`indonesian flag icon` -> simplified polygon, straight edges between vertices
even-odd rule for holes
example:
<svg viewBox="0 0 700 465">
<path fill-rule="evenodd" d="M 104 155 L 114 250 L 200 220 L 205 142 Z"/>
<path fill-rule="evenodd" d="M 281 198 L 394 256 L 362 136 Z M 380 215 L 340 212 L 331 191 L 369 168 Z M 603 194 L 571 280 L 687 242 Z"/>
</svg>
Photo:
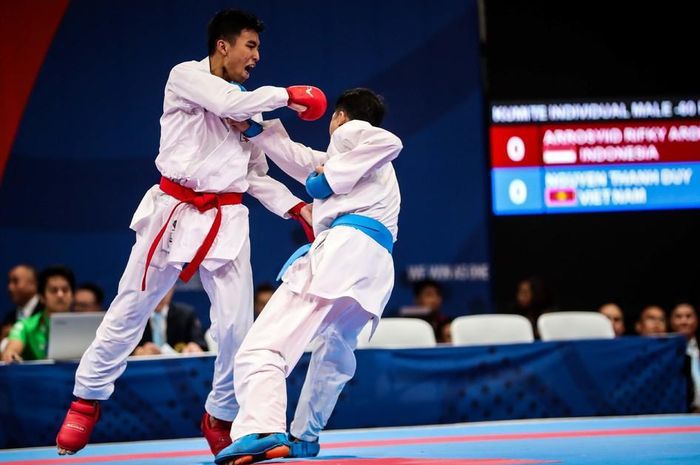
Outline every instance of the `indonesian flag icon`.
<svg viewBox="0 0 700 465">
<path fill-rule="evenodd" d="M 546 204 L 549 206 L 567 206 L 576 205 L 576 190 L 573 188 L 547 188 L 545 196 Z"/>
<path fill-rule="evenodd" d="M 575 145 L 567 146 L 544 145 L 543 150 L 543 160 L 544 164 L 573 164 L 577 162 L 577 149 Z"/>
</svg>

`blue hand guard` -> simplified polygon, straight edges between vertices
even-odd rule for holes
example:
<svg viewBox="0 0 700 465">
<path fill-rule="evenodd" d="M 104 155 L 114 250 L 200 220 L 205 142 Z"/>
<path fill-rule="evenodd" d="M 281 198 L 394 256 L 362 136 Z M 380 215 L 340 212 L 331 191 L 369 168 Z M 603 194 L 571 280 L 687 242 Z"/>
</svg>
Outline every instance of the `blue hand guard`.
<svg viewBox="0 0 700 465">
<path fill-rule="evenodd" d="M 320 174 L 314 171 L 306 178 L 306 192 L 312 197 L 316 199 L 325 199 L 334 193 L 333 192 L 324 174 Z"/>
<path fill-rule="evenodd" d="M 263 130 L 263 129 L 262 125 L 257 122 L 252 120 L 253 119 L 248 119 L 247 121 L 250 125 L 248 129 L 242 133 L 245 137 L 250 138 L 254 137 L 260 134 Z"/>
<path fill-rule="evenodd" d="M 254 137 L 258 135 L 263 131 L 263 127 L 258 123 L 250 119 L 246 120 L 250 125 L 248 129 L 242 133 L 245 137 L 250 138 Z M 238 87 L 241 91 L 246 92 L 247 90 L 243 85 L 234 81 L 229 82 Z"/>
</svg>

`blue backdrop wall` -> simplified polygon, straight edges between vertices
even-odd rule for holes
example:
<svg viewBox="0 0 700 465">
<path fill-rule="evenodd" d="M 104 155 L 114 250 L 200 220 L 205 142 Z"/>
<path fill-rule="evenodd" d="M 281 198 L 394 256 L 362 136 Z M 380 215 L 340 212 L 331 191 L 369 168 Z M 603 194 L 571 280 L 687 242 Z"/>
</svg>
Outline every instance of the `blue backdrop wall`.
<svg viewBox="0 0 700 465">
<path fill-rule="evenodd" d="M 113 297 L 133 239 L 128 223 L 143 193 L 159 179 L 154 163 L 158 148 L 163 88 L 172 65 L 206 56 L 206 23 L 217 10 L 234 5 L 220 1 L 103 1 L 71 0 L 45 58 L 21 120 L 0 187 L 0 270 L 7 270 L 18 261 L 42 266 L 61 262 L 74 268 L 79 281 L 96 281 Z M 332 101 L 343 89 L 366 85 L 384 95 L 390 108 L 384 125 L 402 138 L 405 148 L 395 164 L 403 196 L 399 238 L 395 251 L 397 285 L 388 309 L 411 303 L 409 281 L 431 276 L 446 284 L 446 311 L 452 315 L 489 310 L 486 182 L 476 0 L 382 1 L 360 0 L 345 2 L 263 0 L 240 7 L 253 9 L 267 24 L 262 36 L 261 61 L 246 86 L 312 84 L 322 87 Z M 245 201 L 250 209 L 254 282 L 272 281 L 281 263 L 303 240 L 301 231 L 267 211 L 250 197 Z M 303 123 L 285 108 L 265 116 L 282 118 L 295 139 L 322 150 L 326 147 L 329 115 L 315 123 Z M 195 282 L 188 293 L 180 292 L 178 300 L 189 300 L 206 313 L 206 298 Z M 304 195 L 301 187 L 272 166 L 271 173 L 289 184 L 297 195 Z"/>
</svg>

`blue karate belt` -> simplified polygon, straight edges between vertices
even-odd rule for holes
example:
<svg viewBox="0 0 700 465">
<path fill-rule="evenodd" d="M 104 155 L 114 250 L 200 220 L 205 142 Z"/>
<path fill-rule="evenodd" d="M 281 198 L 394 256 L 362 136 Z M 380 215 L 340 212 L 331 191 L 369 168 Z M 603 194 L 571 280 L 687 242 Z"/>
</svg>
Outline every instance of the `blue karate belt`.
<svg viewBox="0 0 700 465">
<path fill-rule="evenodd" d="M 346 226 L 354 228 L 364 233 L 374 240 L 391 254 L 393 250 L 393 237 L 390 231 L 381 222 L 365 216 L 354 214 L 347 214 L 338 217 L 333 221 L 330 227 L 342 226 Z M 276 279 L 280 281 L 288 268 L 298 259 L 302 257 L 308 253 L 313 244 L 309 243 L 304 245 L 295 251 L 287 260 L 281 269 Z"/>
</svg>

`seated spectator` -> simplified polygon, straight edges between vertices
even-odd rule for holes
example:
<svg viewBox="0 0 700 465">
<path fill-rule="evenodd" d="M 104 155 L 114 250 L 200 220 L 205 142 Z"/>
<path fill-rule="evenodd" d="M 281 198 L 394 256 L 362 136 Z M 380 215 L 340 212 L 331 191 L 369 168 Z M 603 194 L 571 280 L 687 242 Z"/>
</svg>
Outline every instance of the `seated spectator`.
<svg viewBox="0 0 700 465">
<path fill-rule="evenodd" d="M 267 303 L 270 299 L 275 291 L 275 287 L 268 283 L 260 284 L 255 290 L 254 297 L 254 318 L 257 319 Z"/>
<path fill-rule="evenodd" d="M 644 336 L 655 336 L 665 334 L 667 330 L 666 323 L 666 313 L 662 307 L 655 305 L 649 305 L 643 309 L 635 326 L 637 334 Z"/>
<path fill-rule="evenodd" d="M 671 313 L 670 325 L 672 330 L 685 336 L 688 340 L 687 351 L 690 367 L 690 376 L 692 387 L 689 391 L 690 410 L 694 412 L 700 412 L 700 350 L 698 346 L 696 334 L 698 327 L 698 318 L 697 313 L 694 307 L 688 303 L 680 303 L 674 307 Z"/>
<path fill-rule="evenodd" d="M 442 337 L 441 332 L 442 328 L 450 319 L 442 313 L 443 295 L 442 288 L 438 282 L 430 279 L 415 282 L 413 289 L 414 295 L 414 306 L 424 308 L 425 312 L 421 315 L 414 315 L 428 322 L 432 327 L 435 334 L 436 341 L 440 341 Z"/>
<path fill-rule="evenodd" d="M 10 298 L 14 306 L 4 317 L 0 331 L 0 340 L 6 338 L 14 324 L 18 321 L 29 317 L 38 312 L 41 308 L 40 300 L 37 291 L 37 279 L 36 270 L 31 266 L 24 264 L 19 264 L 12 268 L 8 274 L 8 285 L 7 287 Z"/>
<path fill-rule="evenodd" d="M 452 334 L 451 330 L 452 320 L 445 320 L 441 325 L 438 330 L 438 334 L 437 343 L 447 343 L 452 344 Z"/>
<path fill-rule="evenodd" d="M 605 304 L 600 307 L 598 311 L 607 317 L 611 321 L 615 335 L 615 337 L 619 337 L 625 334 L 625 327 L 624 316 L 623 312 L 619 305 L 611 302 Z"/>
<path fill-rule="evenodd" d="M 166 295 L 157 306 L 133 355 L 153 355 L 173 353 L 177 352 L 184 353 L 196 353 L 206 351 L 207 347 L 200 322 L 191 306 L 180 303 L 171 303 L 175 291 L 174 286 Z"/>
<path fill-rule="evenodd" d="M 62 266 L 48 267 L 40 273 L 38 279 L 38 288 L 41 307 L 40 311 L 25 319 L 17 321 L 12 328 L 8 337 L 8 344 L 2 354 L 2 361 L 9 362 L 27 360 L 37 360 L 46 358 L 49 335 L 49 320 L 52 313 L 69 312 L 73 302 L 73 291 L 75 284 L 74 273 L 69 269 Z"/>
<path fill-rule="evenodd" d="M 84 283 L 76 288 L 74 299 L 73 311 L 78 312 L 96 312 L 103 311 L 102 305 L 104 298 L 104 292 L 99 286 L 93 283 Z"/>
<path fill-rule="evenodd" d="M 551 299 L 545 287 L 544 281 L 539 276 L 534 276 L 521 280 L 518 284 L 516 289 L 515 302 L 511 306 L 510 313 L 523 315 L 531 322 L 535 338 L 539 339 L 539 335 L 537 329 L 537 321 L 540 316 L 548 311 L 552 311 Z"/>
</svg>

